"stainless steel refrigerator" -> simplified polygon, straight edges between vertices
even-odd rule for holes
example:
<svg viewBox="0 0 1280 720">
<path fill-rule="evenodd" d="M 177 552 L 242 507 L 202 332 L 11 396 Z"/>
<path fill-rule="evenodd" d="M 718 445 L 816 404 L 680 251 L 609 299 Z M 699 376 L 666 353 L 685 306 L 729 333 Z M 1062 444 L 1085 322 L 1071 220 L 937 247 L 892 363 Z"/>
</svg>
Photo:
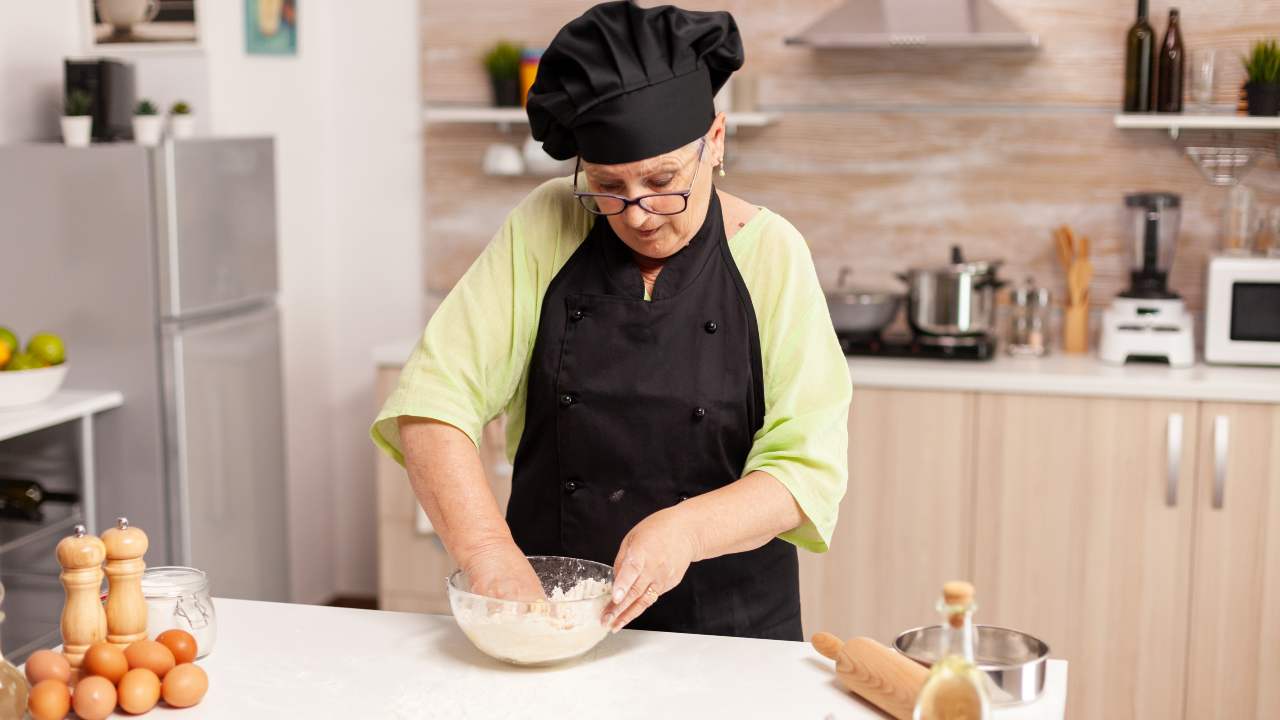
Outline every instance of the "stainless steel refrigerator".
<svg viewBox="0 0 1280 720">
<path fill-rule="evenodd" d="M 277 306 L 277 244 L 273 140 L 264 138 L 180 140 L 151 149 L 124 143 L 75 148 L 46 144 L 0 146 L 0 323 L 27 335 L 39 329 L 57 332 L 66 340 L 69 370 L 66 387 L 122 390 L 125 404 L 95 421 L 98 529 L 125 515 L 149 534 L 148 565 L 183 564 L 206 570 L 215 596 L 276 600 L 288 599 L 288 575 L 280 321 Z M 0 464 L 20 465 L 28 448 L 0 448 Z M 0 574 L 15 572 L 11 563 L 0 559 Z"/>
</svg>

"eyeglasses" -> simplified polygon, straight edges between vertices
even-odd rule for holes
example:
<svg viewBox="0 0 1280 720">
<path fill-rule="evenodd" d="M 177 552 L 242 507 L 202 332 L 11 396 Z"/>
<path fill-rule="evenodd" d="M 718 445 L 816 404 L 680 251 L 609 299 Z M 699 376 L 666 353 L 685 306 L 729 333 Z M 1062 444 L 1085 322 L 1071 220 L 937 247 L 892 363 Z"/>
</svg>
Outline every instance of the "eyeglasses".
<svg viewBox="0 0 1280 720">
<path fill-rule="evenodd" d="M 596 215 L 609 216 L 621 214 L 633 203 L 648 213 L 658 215 L 678 215 L 687 209 L 688 199 L 693 190 L 706 146 L 705 136 L 701 141 L 694 173 L 688 190 L 683 191 L 648 194 L 632 198 L 606 193 L 580 192 L 576 190 L 576 183 L 580 166 L 580 157 L 575 166 L 573 193 L 585 209 Z"/>
</svg>

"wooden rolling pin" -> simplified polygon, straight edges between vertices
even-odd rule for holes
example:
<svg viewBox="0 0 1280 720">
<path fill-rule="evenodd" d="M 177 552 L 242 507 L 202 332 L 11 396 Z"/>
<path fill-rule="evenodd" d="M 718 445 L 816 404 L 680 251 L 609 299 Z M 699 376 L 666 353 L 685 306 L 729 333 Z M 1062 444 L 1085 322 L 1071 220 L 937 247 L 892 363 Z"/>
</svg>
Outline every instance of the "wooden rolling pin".
<svg viewBox="0 0 1280 720">
<path fill-rule="evenodd" d="M 845 642 L 830 633 L 818 632 L 810 641 L 820 653 L 836 662 L 836 675 L 849 690 L 868 701 L 898 720 L 911 720 L 916 699 L 928 676 L 926 668 L 870 638 L 857 637 Z"/>
</svg>

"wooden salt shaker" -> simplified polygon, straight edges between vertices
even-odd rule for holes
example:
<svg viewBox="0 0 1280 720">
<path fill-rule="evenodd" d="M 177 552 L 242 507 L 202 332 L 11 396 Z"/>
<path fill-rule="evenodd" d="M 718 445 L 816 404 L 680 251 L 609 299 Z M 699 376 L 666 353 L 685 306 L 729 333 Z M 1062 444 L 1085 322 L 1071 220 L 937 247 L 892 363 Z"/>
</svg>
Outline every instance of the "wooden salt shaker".
<svg viewBox="0 0 1280 720">
<path fill-rule="evenodd" d="M 145 569 L 144 555 L 148 547 L 148 538 L 140 528 L 130 526 L 126 517 L 117 518 L 117 525 L 103 533 L 102 540 L 105 546 L 107 560 L 105 568 L 109 583 L 109 591 L 106 605 L 107 641 L 123 649 L 136 640 L 147 639 L 147 607 L 141 587 L 141 578 Z"/>
<path fill-rule="evenodd" d="M 104 543 L 98 537 L 86 534 L 86 526 L 76 525 L 73 535 L 62 539 L 56 547 L 57 558 L 62 568 L 60 579 L 64 587 L 66 598 L 61 618 L 61 631 L 64 648 L 63 653 L 73 668 L 78 668 L 89 645 L 106 637 L 107 627 L 105 612 L 100 599 L 100 592 L 103 576 L 102 564 L 106 554 Z"/>
</svg>

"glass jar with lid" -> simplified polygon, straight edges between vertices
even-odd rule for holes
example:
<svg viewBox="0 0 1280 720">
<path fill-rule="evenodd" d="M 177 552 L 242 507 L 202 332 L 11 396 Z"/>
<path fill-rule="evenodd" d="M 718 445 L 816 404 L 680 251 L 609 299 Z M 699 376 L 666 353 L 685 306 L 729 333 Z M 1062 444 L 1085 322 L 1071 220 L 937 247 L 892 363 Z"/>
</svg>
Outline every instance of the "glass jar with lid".
<svg viewBox="0 0 1280 720">
<path fill-rule="evenodd" d="M 1050 296 L 1048 288 L 1037 287 L 1033 278 L 1029 277 L 1011 291 L 1012 305 L 1006 342 L 1006 351 L 1012 356 L 1044 356 L 1048 349 L 1048 319 Z"/>
<path fill-rule="evenodd" d="M 148 635 L 153 637 L 168 629 L 177 628 L 188 632 L 195 638 L 197 646 L 197 658 L 203 658 L 213 649 L 217 632 L 216 614 L 209 590 L 207 574 L 195 568 L 175 566 L 160 566 L 146 569 L 141 580 L 142 589 L 148 608 Z"/>
</svg>

